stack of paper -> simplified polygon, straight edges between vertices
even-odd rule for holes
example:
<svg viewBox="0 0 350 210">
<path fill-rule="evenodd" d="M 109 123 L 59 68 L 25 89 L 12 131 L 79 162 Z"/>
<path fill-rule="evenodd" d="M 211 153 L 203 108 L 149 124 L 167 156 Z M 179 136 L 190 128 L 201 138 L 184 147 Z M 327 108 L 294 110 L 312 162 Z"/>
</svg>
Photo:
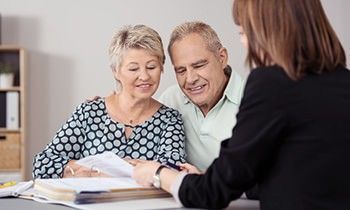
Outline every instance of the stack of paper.
<svg viewBox="0 0 350 210">
<path fill-rule="evenodd" d="M 137 184 L 133 179 L 128 177 L 110 178 L 97 178 L 74 178 L 52 179 L 35 179 L 34 188 L 38 193 L 53 199 L 67 201 L 72 201 L 79 204 L 87 203 L 104 202 L 133 199 L 142 198 L 142 199 L 146 198 L 167 197 L 171 196 L 168 192 L 151 187 L 143 187 Z"/>
</svg>

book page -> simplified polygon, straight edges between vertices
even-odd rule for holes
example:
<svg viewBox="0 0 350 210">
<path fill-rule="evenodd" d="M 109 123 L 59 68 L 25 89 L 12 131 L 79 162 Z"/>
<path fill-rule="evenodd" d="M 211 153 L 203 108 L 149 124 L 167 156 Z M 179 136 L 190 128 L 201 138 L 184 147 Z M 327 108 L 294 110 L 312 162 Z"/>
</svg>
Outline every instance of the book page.
<svg viewBox="0 0 350 210">
<path fill-rule="evenodd" d="M 85 167 L 90 168 L 92 167 L 97 168 L 101 171 L 101 173 L 107 174 L 108 176 L 115 177 L 131 177 L 133 169 L 133 166 L 112 152 L 103 152 L 105 153 L 89 156 L 84 158 L 77 161 L 76 163 Z"/>
<path fill-rule="evenodd" d="M 155 209 L 171 209 L 175 208 L 177 209 L 181 207 L 181 204 L 177 203 L 172 197 L 158 198 L 145 199 L 143 198 L 120 201 L 102 202 L 104 203 L 99 202 L 86 204 L 77 204 L 72 201 L 64 201 L 51 198 L 42 195 L 34 189 L 30 189 L 24 193 L 20 196 L 21 198 L 33 200 L 40 203 L 59 204 L 69 206 L 76 209 L 93 210 L 99 209 L 106 210 L 130 210 L 130 209 L 134 210 Z"/>
<path fill-rule="evenodd" d="M 152 187 L 144 187 L 136 183 L 132 178 L 128 177 L 109 178 L 103 177 L 86 177 L 82 178 L 72 178 L 50 179 L 35 179 L 34 190 L 40 198 L 47 197 L 53 199 L 65 201 L 72 201 L 78 204 L 82 204 L 102 202 L 120 201 L 124 200 L 168 197 L 172 195 L 162 190 Z"/>
<path fill-rule="evenodd" d="M 33 185 L 33 181 L 29 181 L 27 182 L 23 182 L 15 183 L 14 185 L 7 187 L 0 188 L 0 197 L 13 196 L 17 196 L 28 189 Z"/>
<path fill-rule="evenodd" d="M 106 192 L 114 190 L 123 189 L 127 189 L 144 188 L 131 178 L 126 177 L 114 178 L 87 177 L 89 178 L 73 178 L 51 179 L 35 179 L 35 185 L 39 185 L 43 187 L 57 191 L 67 191 L 65 192 L 74 191 L 77 193 L 84 192 L 101 192 L 106 191 Z"/>
</svg>

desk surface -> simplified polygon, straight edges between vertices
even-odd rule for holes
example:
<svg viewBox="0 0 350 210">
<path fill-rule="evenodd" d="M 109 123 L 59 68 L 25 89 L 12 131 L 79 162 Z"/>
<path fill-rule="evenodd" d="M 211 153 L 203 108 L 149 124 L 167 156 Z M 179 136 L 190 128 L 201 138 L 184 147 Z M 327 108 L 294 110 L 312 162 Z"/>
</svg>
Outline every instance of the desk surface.
<svg viewBox="0 0 350 210">
<path fill-rule="evenodd" d="M 0 210 L 20 209 L 33 210 L 49 209 L 52 210 L 69 210 L 73 209 L 73 208 L 61 205 L 53 204 L 46 204 L 24 199 L 16 198 L 0 198 Z M 240 200 L 233 201 L 227 209 L 238 210 L 259 210 L 259 202 L 257 201 L 248 200 L 242 199 L 238 199 Z M 187 208 L 173 208 L 173 210 L 176 210 L 185 209 Z M 144 209 L 147 209 L 147 206 L 144 206 Z M 120 209 L 120 206 L 117 208 Z M 118 203 L 117 201 L 116 204 Z M 113 203 L 108 203 L 111 204 Z M 118 206 L 117 204 L 116 207 Z"/>
</svg>

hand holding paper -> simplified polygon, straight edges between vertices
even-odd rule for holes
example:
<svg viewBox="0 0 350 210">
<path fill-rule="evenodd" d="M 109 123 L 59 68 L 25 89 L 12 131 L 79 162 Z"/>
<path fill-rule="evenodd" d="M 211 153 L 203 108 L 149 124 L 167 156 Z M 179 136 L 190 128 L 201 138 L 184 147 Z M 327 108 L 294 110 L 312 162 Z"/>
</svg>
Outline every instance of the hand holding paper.
<svg viewBox="0 0 350 210">
<path fill-rule="evenodd" d="M 108 177 L 108 175 L 101 173 L 100 170 L 97 170 L 96 167 L 86 167 L 76 163 L 78 161 L 74 160 L 72 160 L 68 162 L 68 163 L 65 167 L 64 171 L 63 178 L 85 177 Z"/>
<path fill-rule="evenodd" d="M 104 152 L 104 153 L 86 157 L 77 161 L 71 162 L 66 166 L 65 170 L 64 177 L 87 177 L 91 176 L 124 177 L 131 177 L 133 168 L 133 166 L 115 154 L 111 152 Z"/>
</svg>

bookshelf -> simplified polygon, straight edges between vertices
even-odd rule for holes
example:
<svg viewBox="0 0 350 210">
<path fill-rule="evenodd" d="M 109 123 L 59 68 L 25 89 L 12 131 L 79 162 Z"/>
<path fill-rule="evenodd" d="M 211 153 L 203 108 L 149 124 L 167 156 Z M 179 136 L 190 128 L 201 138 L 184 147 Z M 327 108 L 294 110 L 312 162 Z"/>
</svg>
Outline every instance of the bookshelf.
<svg viewBox="0 0 350 210">
<path fill-rule="evenodd" d="M 22 47 L 14 46 L 0 45 L 0 63 L 10 66 L 14 72 L 13 85 L 4 87 L 4 82 L 2 85 L 3 80 L 0 81 L 0 182 L 12 180 L 19 181 L 24 180 L 25 170 L 25 163 L 24 159 L 25 155 L 25 143 L 26 139 L 25 130 L 26 125 L 25 116 L 25 75 L 26 71 L 25 66 L 25 51 Z"/>
</svg>

